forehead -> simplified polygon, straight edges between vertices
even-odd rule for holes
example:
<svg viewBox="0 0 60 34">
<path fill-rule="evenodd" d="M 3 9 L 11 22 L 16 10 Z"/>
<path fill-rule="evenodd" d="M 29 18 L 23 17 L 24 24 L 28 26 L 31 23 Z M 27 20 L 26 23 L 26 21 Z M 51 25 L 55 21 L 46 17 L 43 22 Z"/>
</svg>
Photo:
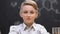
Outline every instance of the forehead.
<svg viewBox="0 0 60 34">
<path fill-rule="evenodd" d="M 29 5 L 25 5 L 21 8 L 23 9 L 26 10 L 30 9 L 28 10 L 35 10 L 33 6 Z"/>
</svg>

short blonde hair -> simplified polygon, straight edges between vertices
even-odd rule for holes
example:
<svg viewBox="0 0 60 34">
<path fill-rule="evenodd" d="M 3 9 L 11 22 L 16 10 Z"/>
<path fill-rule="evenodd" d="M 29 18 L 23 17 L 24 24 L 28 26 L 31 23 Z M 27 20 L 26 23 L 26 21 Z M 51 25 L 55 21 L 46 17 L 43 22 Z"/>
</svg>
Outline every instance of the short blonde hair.
<svg viewBox="0 0 60 34">
<path fill-rule="evenodd" d="M 33 6 L 34 9 L 38 10 L 38 7 L 36 2 L 32 0 L 24 0 L 26 1 L 22 2 L 20 10 L 21 12 L 21 10 L 24 5 L 29 5 Z"/>
</svg>

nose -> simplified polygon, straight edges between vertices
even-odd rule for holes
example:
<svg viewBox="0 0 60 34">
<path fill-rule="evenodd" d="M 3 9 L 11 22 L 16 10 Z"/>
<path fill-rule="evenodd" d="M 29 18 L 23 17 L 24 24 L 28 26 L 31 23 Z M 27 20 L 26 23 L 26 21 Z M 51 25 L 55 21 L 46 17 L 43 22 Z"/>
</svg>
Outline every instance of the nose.
<svg viewBox="0 0 60 34">
<path fill-rule="evenodd" d="M 31 16 L 30 12 L 29 14 L 28 12 L 27 16 Z"/>
</svg>

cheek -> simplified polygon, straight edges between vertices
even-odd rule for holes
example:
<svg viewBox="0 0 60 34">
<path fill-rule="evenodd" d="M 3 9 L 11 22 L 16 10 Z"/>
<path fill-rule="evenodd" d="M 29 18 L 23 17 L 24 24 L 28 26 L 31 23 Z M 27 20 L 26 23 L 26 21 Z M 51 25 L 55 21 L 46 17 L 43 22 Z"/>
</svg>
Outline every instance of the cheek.
<svg viewBox="0 0 60 34">
<path fill-rule="evenodd" d="M 38 15 L 37 13 L 35 14 L 34 15 L 32 18 L 35 19 L 39 16 Z"/>
<path fill-rule="evenodd" d="M 23 19 L 26 19 L 26 15 L 24 14 L 21 15 Z"/>
<path fill-rule="evenodd" d="M 35 19 L 36 17 L 36 15 L 32 15 L 31 19 Z"/>
</svg>

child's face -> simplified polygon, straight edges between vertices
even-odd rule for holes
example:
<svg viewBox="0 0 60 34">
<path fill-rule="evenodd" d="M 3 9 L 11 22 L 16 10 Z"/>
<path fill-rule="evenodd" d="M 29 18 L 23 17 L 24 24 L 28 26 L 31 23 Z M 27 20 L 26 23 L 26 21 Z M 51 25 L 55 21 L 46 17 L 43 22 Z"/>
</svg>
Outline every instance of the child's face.
<svg viewBox="0 0 60 34">
<path fill-rule="evenodd" d="M 33 6 L 28 5 L 24 5 L 22 8 L 22 10 L 20 14 L 20 15 L 23 19 L 25 23 L 33 23 L 35 19 L 36 17 L 37 19 L 38 14 L 37 10 L 33 8 Z"/>
</svg>

